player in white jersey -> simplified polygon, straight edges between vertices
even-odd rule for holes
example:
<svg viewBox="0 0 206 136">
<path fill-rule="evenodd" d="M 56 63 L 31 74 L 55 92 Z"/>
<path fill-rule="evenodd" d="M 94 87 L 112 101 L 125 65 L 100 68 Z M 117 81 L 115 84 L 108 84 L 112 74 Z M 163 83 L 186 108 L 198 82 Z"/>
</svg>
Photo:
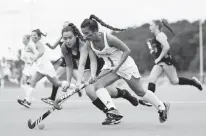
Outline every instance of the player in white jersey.
<svg viewBox="0 0 206 136">
<path fill-rule="evenodd" d="M 82 22 L 81 27 L 82 32 L 88 41 L 87 44 L 90 55 L 90 58 L 94 66 L 91 68 L 93 77 L 91 77 L 95 79 L 94 74 L 96 71 L 96 61 L 95 54 L 98 56 L 103 58 L 105 62 L 103 69 L 100 74 L 102 74 L 111 70 L 112 70 L 112 72 L 98 80 L 95 84 L 91 85 L 96 92 L 97 94 L 103 92 L 101 91 L 105 91 L 107 86 L 113 83 L 117 80 L 121 78 L 122 78 L 127 82 L 129 86 L 138 96 L 142 97 L 142 99 L 147 101 L 151 103 L 158 111 L 159 115 L 159 119 L 161 123 L 165 122 L 167 119 L 168 112 L 170 105 L 169 103 L 164 103 L 161 101 L 159 99 L 154 93 L 143 88 L 140 79 L 140 75 L 137 67 L 135 63 L 131 57 L 129 57 L 130 52 L 131 52 L 129 48 L 120 40 L 116 37 L 110 34 L 99 32 L 98 23 L 96 22 L 98 22 L 103 26 L 115 31 L 123 31 L 123 29 L 114 28 L 104 23 L 104 22 L 94 15 L 91 15 L 90 18 L 86 19 Z M 110 104 L 110 102 L 106 103 Z"/>
<path fill-rule="evenodd" d="M 33 56 L 30 56 L 30 54 L 33 55 L 36 53 L 32 52 L 33 49 L 31 49 L 36 47 L 32 47 L 31 43 L 29 46 L 30 36 L 31 35 L 24 35 L 22 41 L 25 46 L 22 50 L 21 52 L 21 56 L 20 58 L 25 62 L 23 71 L 21 72 L 23 73 L 22 80 L 22 84 L 25 85 L 31 76 L 34 75 L 35 71 L 35 63 L 31 64 L 33 65 L 26 63 L 29 61 L 26 59 L 30 59 L 28 58 Z"/>
<path fill-rule="evenodd" d="M 10 68 L 11 67 L 8 63 L 5 57 L 2 57 L 1 61 L 0 62 L 0 79 L 1 83 L 0 81 L 1 87 L 2 88 L 4 88 L 5 80 L 5 79 L 7 76 L 9 80 L 10 79 L 12 75 Z"/>
<path fill-rule="evenodd" d="M 26 46 L 21 50 L 21 54 L 20 59 L 24 61 L 24 68 L 22 72 L 23 76 L 22 74 L 21 85 L 21 86 L 26 92 L 27 88 L 26 90 L 27 86 L 28 81 L 29 83 L 29 78 L 30 80 L 33 74 L 34 76 L 35 71 L 37 70 L 35 69 L 36 63 L 31 64 L 33 65 L 29 64 L 31 61 L 33 55 L 34 57 L 34 54 L 36 53 L 32 52 L 35 47 L 31 47 L 34 45 L 29 44 L 30 38 L 32 36 L 28 35 L 24 35 L 22 41 L 22 43 Z"/>
<path fill-rule="evenodd" d="M 38 29 L 34 30 L 33 30 L 31 35 L 31 39 L 29 43 L 30 44 L 33 44 L 32 48 L 31 48 L 34 55 L 33 57 L 29 59 L 31 65 L 35 62 L 37 63 L 36 70 L 35 74 L 32 77 L 29 83 L 26 94 L 26 98 L 23 100 L 19 99 L 16 101 L 22 105 L 28 108 L 30 108 L 31 103 L 32 99 L 31 96 L 37 82 L 41 80 L 42 78 L 46 76 L 51 83 L 56 86 L 60 86 L 64 89 L 67 89 L 69 86 L 67 82 L 65 81 L 59 81 L 56 77 L 56 73 L 54 68 L 51 62 L 44 56 L 45 50 L 44 45 L 40 42 L 42 34 L 44 37 L 45 35 Z M 29 46 L 31 45 L 27 45 Z"/>
</svg>

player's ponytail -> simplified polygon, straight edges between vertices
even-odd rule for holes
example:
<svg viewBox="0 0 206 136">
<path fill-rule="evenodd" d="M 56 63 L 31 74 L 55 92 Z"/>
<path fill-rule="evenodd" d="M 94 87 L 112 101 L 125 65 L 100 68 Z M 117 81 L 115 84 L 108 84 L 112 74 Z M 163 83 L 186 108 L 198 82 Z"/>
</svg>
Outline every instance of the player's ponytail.
<svg viewBox="0 0 206 136">
<path fill-rule="evenodd" d="M 171 32 L 173 33 L 174 36 L 175 34 L 171 28 L 162 20 L 162 24 Z"/>
<path fill-rule="evenodd" d="M 123 29 L 115 28 L 107 24 L 100 19 L 96 16 L 92 14 L 93 15 L 90 15 L 89 19 L 86 19 L 82 22 L 81 27 L 82 28 L 88 27 L 93 31 L 98 31 L 99 30 L 98 23 L 99 23 L 103 26 L 111 30 L 116 31 L 124 31 L 127 29 Z"/>
<path fill-rule="evenodd" d="M 73 29 L 72 31 L 74 34 L 76 36 L 82 40 L 83 41 L 85 41 L 85 39 L 84 39 L 82 34 L 81 34 L 79 30 L 73 23 L 70 23 L 67 25 Z"/>
</svg>

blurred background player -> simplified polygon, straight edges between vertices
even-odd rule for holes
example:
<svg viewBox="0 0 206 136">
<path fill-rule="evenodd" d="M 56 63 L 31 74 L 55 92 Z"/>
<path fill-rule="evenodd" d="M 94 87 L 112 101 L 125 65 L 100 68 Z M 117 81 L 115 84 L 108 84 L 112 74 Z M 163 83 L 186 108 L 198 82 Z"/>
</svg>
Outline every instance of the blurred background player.
<svg viewBox="0 0 206 136">
<path fill-rule="evenodd" d="M 190 85 L 195 87 L 201 91 L 203 89 L 201 84 L 199 80 L 198 79 L 194 77 L 191 79 L 186 78 L 177 76 L 177 72 L 175 67 L 174 64 L 170 50 L 170 46 L 168 42 L 166 34 L 163 32 L 162 31 L 162 27 L 164 26 L 167 28 L 175 35 L 171 28 L 166 24 L 166 22 L 160 20 L 156 20 L 151 22 L 149 28 L 151 32 L 154 36 L 154 38 L 147 41 L 148 46 L 150 50 L 150 52 L 155 58 L 155 64 L 152 69 L 150 74 L 149 79 L 148 90 L 155 92 L 156 88 L 156 84 L 155 84 L 157 80 L 163 72 L 164 72 L 170 81 L 173 85 Z"/>
<path fill-rule="evenodd" d="M 67 89 L 68 87 L 68 86 L 67 82 L 62 81 L 64 82 L 59 81 L 56 77 L 56 73 L 54 68 L 52 64 L 44 54 L 45 53 L 45 49 L 44 46 L 41 41 L 41 35 L 46 36 L 38 29 L 32 31 L 31 38 L 28 45 L 27 46 L 32 48 L 27 49 L 29 50 L 28 51 L 29 54 L 26 62 L 31 65 L 35 62 L 37 63 L 37 66 L 35 74 L 32 77 L 29 83 L 29 85 L 26 92 L 26 98 L 22 100 L 20 99 L 17 100 L 19 104 L 20 104 L 28 108 L 30 108 L 31 103 L 32 99 L 32 93 L 35 87 L 37 82 L 39 82 L 42 78 L 46 76 L 49 81 L 54 85 L 58 87 L 62 85 L 63 89 Z M 33 51 L 30 54 L 29 52 Z"/>
<path fill-rule="evenodd" d="M 4 88 L 5 84 L 5 80 L 8 79 L 10 80 L 12 77 L 11 68 L 10 70 L 11 66 L 7 61 L 5 57 L 2 57 L 1 61 L 0 62 L 0 77 L 1 83 L 0 81 L 1 87 L 2 88 Z"/>
<path fill-rule="evenodd" d="M 20 56 L 21 60 L 25 61 L 24 62 L 24 67 L 22 73 L 21 86 L 25 91 L 27 90 L 27 86 L 29 83 L 29 81 L 34 74 L 35 74 L 36 70 L 36 62 L 33 62 L 33 64 L 26 63 L 28 62 L 28 59 L 33 59 L 28 57 L 33 57 L 34 55 L 36 53 L 32 51 L 35 50 L 36 46 L 35 48 L 34 44 L 29 44 L 30 39 L 31 35 L 24 35 L 22 41 L 25 46 L 22 50 L 21 53 L 21 58 Z M 33 55 L 29 55 L 32 54 L 33 54 Z"/>
</svg>

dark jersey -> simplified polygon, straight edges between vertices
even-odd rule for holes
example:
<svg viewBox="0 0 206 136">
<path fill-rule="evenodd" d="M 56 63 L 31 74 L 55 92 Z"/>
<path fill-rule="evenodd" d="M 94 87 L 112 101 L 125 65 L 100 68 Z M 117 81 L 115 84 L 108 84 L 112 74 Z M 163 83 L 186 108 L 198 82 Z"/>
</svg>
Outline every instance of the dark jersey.
<svg viewBox="0 0 206 136">
<path fill-rule="evenodd" d="M 150 41 L 153 49 L 154 49 L 154 54 L 155 58 L 158 58 L 160 55 L 162 51 L 162 45 L 157 39 L 157 36 L 155 37 Z M 169 65 L 173 64 L 172 63 L 172 57 L 170 53 L 170 51 L 168 51 L 168 53 L 162 58 L 160 62 L 164 62 Z M 167 40 L 166 37 L 167 38 L 165 34 L 161 32 L 162 33 L 158 34 L 159 37 L 158 38 L 165 38 L 165 40 Z"/>
<path fill-rule="evenodd" d="M 72 49 L 67 47 L 68 46 L 65 46 L 69 54 L 71 54 L 73 66 L 74 69 L 78 69 L 78 66 L 80 58 L 80 53 L 79 46 L 80 42 L 79 38 L 77 38 L 76 45 L 77 50 L 77 54 L 76 55 L 72 54 Z M 97 74 L 99 74 L 104 64 L 104 60 L 101 58 L 97 57 Z M 90 69 L 90 59 L 88 55 L 85 66 L 85 69 Z"/>
</svg>

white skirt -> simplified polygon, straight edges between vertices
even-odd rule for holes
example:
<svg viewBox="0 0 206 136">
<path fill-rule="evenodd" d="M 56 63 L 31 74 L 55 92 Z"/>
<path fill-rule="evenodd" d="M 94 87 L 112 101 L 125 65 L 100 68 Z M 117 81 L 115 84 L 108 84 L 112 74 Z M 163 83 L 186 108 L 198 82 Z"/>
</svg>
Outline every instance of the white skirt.
<svg viewBox="0 0 206 136">
<path fill-rule="evenodd" d="M 37 64 L 35 63 L 32 64 L 34 65 L 30 65 L 25 63 L 24 69 L 23 69 L 22 73 L 27 76 L 29 76 L 29 77 L 34 75 L 36 71 Z"/>
<path fill-rule="evenodd" d="M 56 72 L 53 65 L 52 64 L 49 60 L 45 60 L 47 61 L 41 61 L 37 63 L 37 70 L 35 70 L 43 75 L 48 76 L 52 78 L 56 77 Z"/>
<path fill-rule="evenodd" d="M 117 76 L 118 74 L 119 76 L 128 80 L 130 80 L 133 75 L 135 78 L 140 78 L 141 76 L 139 72 L 138 68 L 135 63 L 133 59 L 129 56 L 127 59 L 122 65 L 117 72 Z M 106 69 L 104 70 L 110 70 L 114 68 L 110 66 L 104 65 L 102 69 L 102 70 Z"/>
</svg>

